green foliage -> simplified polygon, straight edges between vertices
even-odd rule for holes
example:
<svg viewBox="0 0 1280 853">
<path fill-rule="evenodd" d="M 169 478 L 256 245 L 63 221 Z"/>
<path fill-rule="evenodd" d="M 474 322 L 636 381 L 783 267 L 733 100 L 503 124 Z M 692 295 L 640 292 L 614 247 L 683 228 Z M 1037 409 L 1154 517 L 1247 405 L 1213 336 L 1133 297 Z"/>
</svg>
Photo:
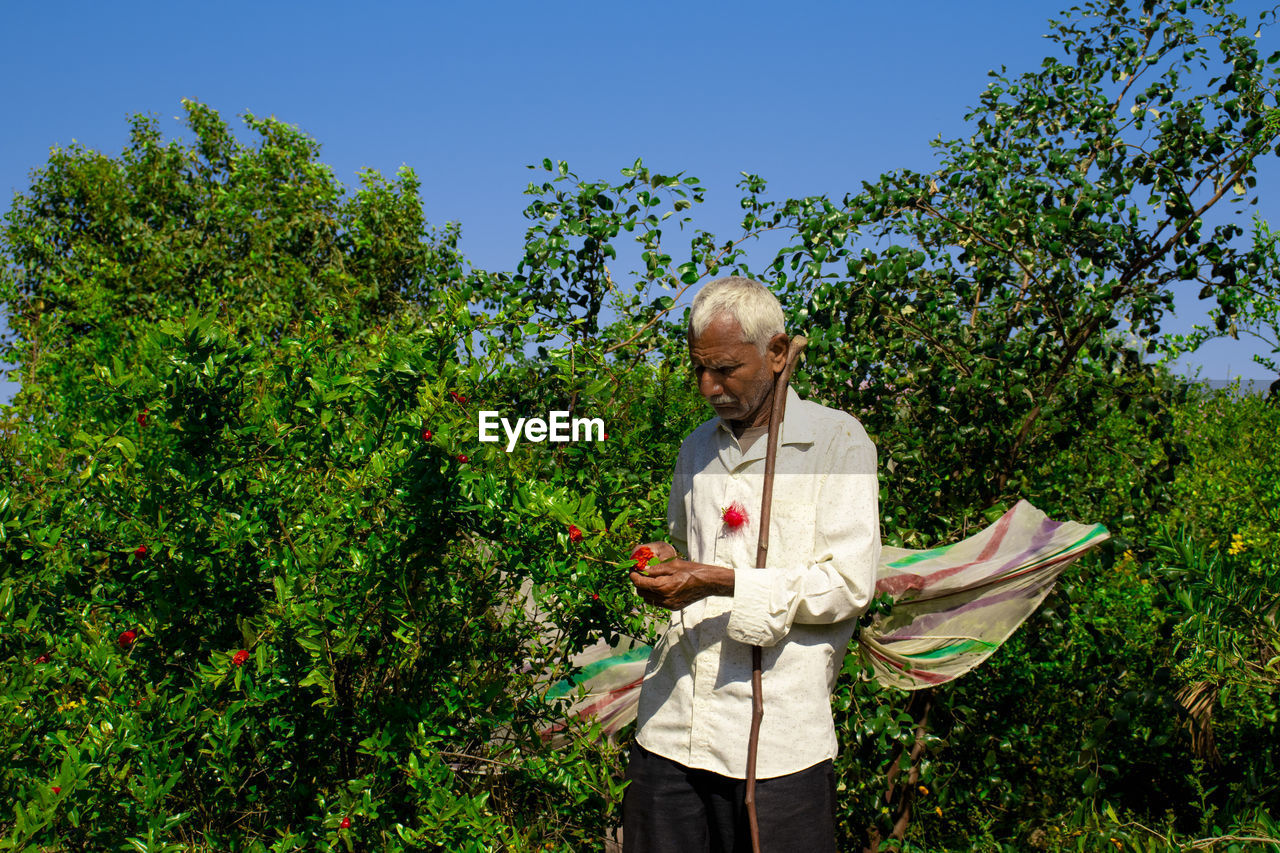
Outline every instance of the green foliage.
<svg viewBox="0 0 1280 853">
<path fill-rule="evenodd" d="M 1176 627 L 1173 632 L 1178 678 L 1185 686 L 1180 697 L 1192 717 L 1198 755 L 1220 769 L 1219 778 L 1230 799 L 1248 805 L 1280 802 L 1273 751 L 1255 752 L 1254 744 L 1280 737 L 1280 547 L 1274 534 L 1280 521 L 1280 454 L 1274 438 L 1280 428 L 1280 410 L 1257 397 L 1220 393 L 1196 395 L 1181 414 L 1180 425 L 1186 431 L 1193 461 L 1175 484 L 1178 499 L 1156 553 L 1175 603 Z"/>
<path fill-rule="evenodd" d="M 1276 143 L 1276 127 L 1267 121 L 1274 106 L 1277 56 L 1259 57 L 1250 24 L 1223 3 L 1085 3 L 1047 33 L 1061 52 L 1018 78 L 996 73 L 973 113 L 974 136 L 936 143 L 942 167 L 931 173 L 906 171 L 884 175 L 838 205 L 825 204 L 797 224 L 798 243 L 770 269 L 801 300 L 795 316 L 812 329 L 809 362 L 816 393 L 849 410 L 860 410 L 893 468 L 897 487 L 885 511 L 900 529 L 944 536 L 973 522 L 975 510 L 1013 501 L 1030 466 L 1067 444 L 1085 440 L 1113 406 L 1147 390 L 1126 380 L 1138 368 L 1136 355 L 1113 330 L 1124 322 L 1140 348 L 1152 351 L 1176 283 L 1199 279 L 1207 295 L 1227 299 L 1264 264 L 1261 250 L 1237 247 L 1238 225 L 1205 226 L 1205 216 L 1224 200 L 1246 200 L 1258 159 Z M 858 250 L 849 236 L 858 232 L 877 241 Z M 1216 77 L 1205 89 L 1198 65 Z"/>
<path fill-rule="evenodd" d="M 339 820 L 351 819 L 350 836 L 383 849 L 428 838 L 448 850 L 510 847 L 532 829 L 504 822 L 499 788 L 456 775 L 473 761 L 505 729 L 511 745 L 537 740 L 536 687 L 517 670 L 534 627 L 500 608 L 515 599 L 526 555 L 560 551 L 544 505 L 552 496 L 518 484 L 501 453 L 475 443 L 472 414 L 451 400 L 449 388 L 486 392 L 478 370 L 438 371 L 434 354 L 454 346 L 455 329 L 392 325 L 339 341 L 345 330 L 326 319 L 309 319 L 270 349 L 239 343 L 206 318 L 162 322 L 139 346 L 155 356 L 121 372 L 103 366 L 81 431 L 65 438 L 19 433 L 6 478 L 24 473 L 36 487 L 6 507 L 5 577 L 5 622 L 14 627 L 5 654 L 16 674 L 5 696 L 5 787 L 23 807 L 8 835 L 13 846 L 67 844 L 112 848 L 128 835 L 176 844 L 198 839 L 212 849 L 302 849 L 340 839 Z M 516 768 L 522 786 L 566 796 L 582 785 L 553 766 Z M 594 817 L 609 813 L 597 793 Z"/>
<path fill-rule="evenodd" d="M 15 196 L 0 243 L 7 261 L 2 290 L 16 342 L 5 349 L 5 360 L 22 364 L 23 405 L 33 411 L 74 411 L 83 404 L 81 375 L 67 370 L 68 361 L 88 365 L 114 358 L 129 364 L 139 332 L 161 320 L 199 311 L 236 330 L 244 341 L 276 340 L 311 310 L 338 311 L 355 328 L 377 323 L 418 303 L 443 281 L 462 275 L 461 262 L 453 248 L 456 230 L 431 235 L 424 224 L 415 176 L 406 169 L 392 183 L 368 171 L 359 190 L 349 196 L 328 167 L 316 160 L 320 146 L 301 132 L 274 119 L 245 118 L 260 140 L 257 148 L 239 144 L 216 113 L 201 104 L 184 102 L 193 143 L 164 142 L 155 119 L 134 117 L 130 144 L 117 159 L 77 146 L 52 151 L 48 165 L 37 171 L 29 194 Z"/>
<path fill-rule="evenodd" d="M 1221 392 L 1196 394 L 1179 414 L 1176 426 L 1196 464 L 1176 482 L 1171 519 L 1194 533 L 1197 539 L 1245 556 L 1259 575 L 1280 561 L 1280 544 L 1273 533 L 1280 527 L 1280 474 L 1275 451 L 1275 438 L 1280 429 L 1280 408 L 1259 396 Z"/>
<path fill-rule="evenodd" d="M 919 781 L 929 793 L 919 795 L 904 850 L 1143 850 L 1230 849 L 1231 844 L 1277 843 L 1275 816 L 1280 807 L 1274 751 L 1258 747 L 1280 738 L 1280 631 L 1275 618 L 1280 599 L 1273 541 L 1251 549 L 1229 534 L 1267 523 L 1258 507 L 1274 512 L 1275 408 L 1256 397 L 1206 395 L 1194 389 L 1173 395 L 1182 401 L 1150 417 L 1168 418 L 1186 456 L 1169 483 L 1153 494 L 1133 490 L 1143 465 L 1161 464 L 1162 452 L 1128 410 L 1104 420 L 1098 440 L 1047 462 L 1042 481 L 1056 489 L 1076 483 L 1073 512 L 1104 518 L 1117 507 L 1115 551 L 1073 566 L 1053 598 L 982 669 L 936 693 Z M 915 740 L 902 700 L 864 683 L 836 695 L 848 751 L 840 757 L 849 845 L 859 842 L 868 817 L 885 829 L 893 809 L 883 807 L 885 762 Z M 1105 459 L 1098 449 L 1109 445 L 1119 452 Z"/>
<path fill-rule="evenodd" d="M 701 416 L 679 371 L 606 359 L 598 342 L 554 346 L 533 362 L 522 353 L 528 311 L 517 299 L 488 316 L 470 307 L 488 281 L 422 227 L 411 174 L 391 188 L 371 174 L 353 198 L 340 198 L 308 139 L 278 124 L 249 121 L 266 138 L 250 152 L 223 139 L 224 125 L 203 107 L 189 105 L 197 143 L 186 149 L 141 135 L 118 162 L 90 152 L 58 153 L 10 218 L 4 239 L 15 263 L 6 274 L 25 379 L 3 442 L 0 555 L 6 671 L 0 787 L 15 806 L 0 843 L 11 848 L 266 849 L 518 849 L 548 842 L 595 847 L 617 807 L 618 750 L 571 731 L 571 748 L 548 752 L 540 736 L 552 715 L 539 697 L 542 671 L 564 674 L 564 656 L 599 637 L 644 631 L 619 567 L 630 544 L 657 535 L 665 509 L 667 453 Z M 207 191 L 186 219 L 155 217 L 137 298 L 114 298 L 125 280 L 79 268 L 89 256 L 133 250 L 130 240 L 94 219 L 109 205 L 93 192 L 145 202 L 140 174 L 173 190 L 156 207 Z M 206 220 L 241 172 L 252 204 L 236 208 L 251 243 L 282 228 L 266 213 L 287 205 L 291 222 L 338 219 L 322 266 L 304 270 L 295 244 L 275 242 L 242 254 L 238 240 L 200 238 L 204 254 L 190 260 L 190 222 Z M 505 447 L 476 441 L 481 408 L 534 415 L 557 409 L 606 418 L 609 441 L 588 444 Z M 34 262 L 44 228 L 65 227 L 32 215 L 92 165 L 117 179 L 79 183 L 80 206 L 54 260 Z M 539 605 L 568 632 L 548 637 L 520 605 L 525 580 L 540 583 Z M 190 286 L 197 264 L 216 290 Z M 273 190 L 254 190 L 283 162 Z M 586 533 L 578 546 L 567 539 L 570 522 Z"/>
<path fill-rule="evenodd" d="M 1210 314 L 1214 326 L 1197 326 L 1189 334 L 1171 336 L 1164 346 L 1167 356 L 1173 357 L 1194 351 L 1208 341 L 1228 337 L 1238 340 L 1242 333 L 1255 338 L 1271 347 L 1270 355 L 1254 354 L 1254 361 L 1271 371 L 1280 374 L 1280 362 L 1275 358 L 1280 352 L 1280 284 L 1276 276 L 1280 266 L 1280 235 L 1270 229 L 1266 221 L 1255 214 L 1253 225 L 1253 254 L 1256 260 L 1250 263 L 1248 280 L 1224 290 L 1219 299 L 1219 304 Z M 1273 112 L 1269 117 L 1280 123 L 1280 113 Z"/>
</svg>

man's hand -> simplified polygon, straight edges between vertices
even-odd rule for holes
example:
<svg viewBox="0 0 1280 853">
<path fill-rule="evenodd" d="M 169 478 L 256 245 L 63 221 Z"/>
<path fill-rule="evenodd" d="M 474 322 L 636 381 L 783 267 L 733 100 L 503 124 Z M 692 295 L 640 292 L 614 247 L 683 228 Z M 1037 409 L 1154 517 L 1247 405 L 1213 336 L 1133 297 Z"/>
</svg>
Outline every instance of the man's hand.
<svg viewBox="0 0 1280 853">
<path fill-rule="evenodd" d="M 734 578 L 732 569 L 687 561 L 681 558 L 668 542 L 650 542 L 636 548 L 632 556 L 641 555 L 646 547 L 652 555 L 642 575 L 638 567 L 631 572 L 630 579 L 643 599 L 649 604 L 672 610 L 679 610 L 710 595 L 733 595 Z"/>
</svg>

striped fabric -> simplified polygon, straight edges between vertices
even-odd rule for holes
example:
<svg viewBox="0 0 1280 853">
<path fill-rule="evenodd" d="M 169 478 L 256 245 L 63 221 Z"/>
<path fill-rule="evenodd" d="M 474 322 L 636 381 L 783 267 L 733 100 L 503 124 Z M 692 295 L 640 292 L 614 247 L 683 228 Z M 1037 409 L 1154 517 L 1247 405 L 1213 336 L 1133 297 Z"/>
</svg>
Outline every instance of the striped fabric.
<svg viewBox="0 0 1280 853">
<path fill-rule="evenodd" d="M 993 653 L 1042 602 L 1065 566 L 1110 536 L 1103 526 L 1054 521 L 1023 500 L 992 525 L 956 544 L 923 551 L 884 547 L 878 572 L 877 595 L 886 593 L 893 599 L 891 612 L 878 615 L 857 636 L 857 652 L 865 668 L 883 685 L 912 691 L 941 684 L 967 673 Z M 573 658 L 576 674 L 553 685 L 546 694 L 548 701 L 572 697 L 568 717 L 595 717 L 606 735 L 612 735 L 635 718 L 649 647 L 626 639 L 614 648 L 601 641 Z M 545 732 L 551 738 L 564 727 L 558 723 Z"/>
<path fill-rule="evenodd" d="M 1052 521 L 1024 500 L 990 526 L 959 543 L 922 552 L 884 547 L 877 579 L 877 594 L 887 593 L 893 598 L 892 612 L 878 616 L 858 634 L 858 655 L 881 684 L 912 691 L 950 681 L 970 671 L 996 650 L 1041 603 L 1066 565 L 1108 538 L 1104 526 Z"/>
<path fill-rule="evenodd" d="M 579 718 L 594 718 L 608 737 L 636 718 L 640 689 L 651 647 L 623 636 L 618 645 L 611 647 L 603 639 L 570 659 L 576 674 L 552 685 L 545 695 L 546 701 L 553 702 L 569 698 L 571 702 L 566 719 Z M 542 731 L 543 739 L 560 740 L 560 735 L 566 728 L 565 721 L 557 721 Z"/>
</svg>

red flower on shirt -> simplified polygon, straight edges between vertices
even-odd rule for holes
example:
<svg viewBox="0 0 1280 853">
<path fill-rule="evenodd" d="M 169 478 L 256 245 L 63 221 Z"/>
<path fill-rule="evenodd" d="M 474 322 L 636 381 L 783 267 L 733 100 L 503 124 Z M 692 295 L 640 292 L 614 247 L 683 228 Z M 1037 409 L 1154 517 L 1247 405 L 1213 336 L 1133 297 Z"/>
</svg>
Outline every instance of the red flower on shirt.
<svg viewBox="0 0 1280 853">
<path fill-rule="evenodd" d="M 749 520 L 747 512 L 744 506 L 739 502 L 736 501 L 726 508 L 722 509 L 722 519 L 726 527 L 731 531 L 735 531 L 747 524 Z"/>
</svg>

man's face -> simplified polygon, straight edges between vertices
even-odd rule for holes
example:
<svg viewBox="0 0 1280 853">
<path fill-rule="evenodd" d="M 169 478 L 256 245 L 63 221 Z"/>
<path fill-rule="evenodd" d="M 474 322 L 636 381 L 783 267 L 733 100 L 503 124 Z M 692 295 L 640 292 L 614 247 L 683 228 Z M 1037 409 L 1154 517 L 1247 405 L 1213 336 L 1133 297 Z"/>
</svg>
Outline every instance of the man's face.
<svg viewBox="0 0 1280 853">
<path fill-rule="evenodd" d="M 699 390 L 720 417 L 736 430 L 767 425 L 771 408 L 775 373 L 782 371 L 788 338 L 781 334 L 774 336 L 763 356 L 754 344 L 742 342 L 743 333 L 737 321 L 725 315 L 716 316 L 700 336 L 690 340 L 690 356 Z"/>
</svg>

